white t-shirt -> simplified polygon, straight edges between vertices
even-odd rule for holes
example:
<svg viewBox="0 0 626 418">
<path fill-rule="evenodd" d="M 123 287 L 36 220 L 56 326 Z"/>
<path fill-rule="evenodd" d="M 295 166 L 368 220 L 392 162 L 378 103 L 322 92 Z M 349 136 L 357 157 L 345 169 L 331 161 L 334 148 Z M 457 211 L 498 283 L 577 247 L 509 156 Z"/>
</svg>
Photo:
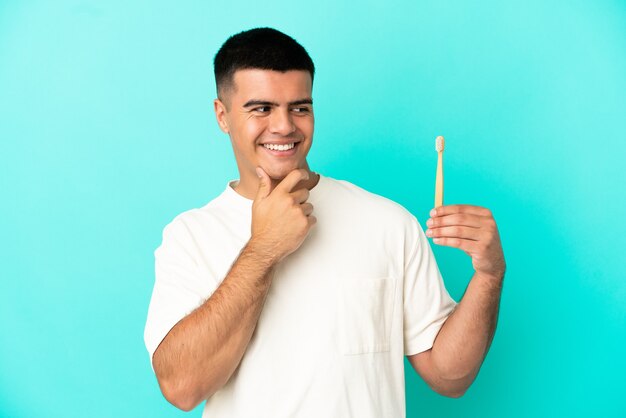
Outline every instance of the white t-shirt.
<svg viewBox="0 0 626 418">
<path fill-rule="evenodd" d="M 404 357 L 430 349 L 437 333 L 455 305 L 445 288 L 430 246 L 416 218 L 398 204 L 368 192 L 350 183 L 321 176 L 319 182 L 311 191 L 309 198 L 318 221 L 298 250 L 287 257 L 278 265 L 256 328 L 239 366 L 226 385 L 206 401 L 203 417 L 249 418 L 326 417 L 356 418 L 405 417 Z M 252 201 L 241 196 L 229 185 L 221 195 L 203 207 L 179 214 L 164 230 L 162 245 L 155 251 L 156 279 L 145 330 L 145 341 L 150 357 L 173 326 L 207 299 L 219 285 L 250 236 Z"/>
</svg>

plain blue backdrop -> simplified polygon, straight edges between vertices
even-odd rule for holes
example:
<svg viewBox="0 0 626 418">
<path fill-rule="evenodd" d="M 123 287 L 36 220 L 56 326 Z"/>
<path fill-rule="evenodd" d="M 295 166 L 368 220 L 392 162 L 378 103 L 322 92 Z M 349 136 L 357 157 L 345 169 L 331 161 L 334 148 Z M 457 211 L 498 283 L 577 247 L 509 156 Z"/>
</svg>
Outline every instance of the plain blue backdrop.
<svg viewBox="0 0 626 418">
<path fill-rule="evenodd" d="M 153 283 L 153 252 L 160 242 L 162 228 L 179 212 L 206 204 L 237 174 L 228 138 L 218 130 L 211 107 L 215 93 L 211 59 L 228 36 L 255 26 L 273 26 L 297 38 L 311 54 L 318 68 L 314 88 L 316 131 L 310 161 L 312 169 L 338 179 L 345 179 L 402 203 L 424 223 L 432 206 L 436 160 L 434 137 L 446 135 L 446 203 L 465 203 L 490 207 L 498 221 L 508 266 L 498 332 L 478 379 L 462 399 L 448 399 L 433 393 L 407 365 L 407 416 L 412 417 L 476 417 L 623 416 L 626 406 L 622 392 L 626 365 L 626 274 L 621 256 L 625 246 L 624 163 L 626 132 L 626 4 L 622 1 L 492 1 L 302 2 L 31 1 L 1 0 L 0 9 L 0 415 L 8 417 L 167 417 L 184 416 L 161 397 L 143 343 L 143 328 Z M 446 284 L 457 301 L 472 275 L 470 259 L 461 251 L 432 245 Z M 200 407 L 186 416 L 200 417 Z"/>
</svg>

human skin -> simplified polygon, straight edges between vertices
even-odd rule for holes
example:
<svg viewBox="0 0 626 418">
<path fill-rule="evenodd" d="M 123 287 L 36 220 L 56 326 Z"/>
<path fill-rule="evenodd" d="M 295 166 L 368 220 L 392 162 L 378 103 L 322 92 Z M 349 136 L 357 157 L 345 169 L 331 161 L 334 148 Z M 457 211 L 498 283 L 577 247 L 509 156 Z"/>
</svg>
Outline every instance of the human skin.
<svg viewBox="0 0 626 418">
<path fill-rule="evenodd" d="M 310 74 L 306 71 L 289 71 L 283 72 L 255 69 L 238 70 L 234 75 L 234 87 L 219 93 L 222 98 L 214 100 L 214 108 L 218 124 L 224 133 L 229 134 L 240 176 L 236 191 L 245 197 L 253 199 L 258 186 L 258 178 L 255 167 L 261 167 L 272 178 L 272 188 L 291 171 L 298 168 L 304 169 L 311 174 L 309 180 L 301 186 L 310 189 L 316 184 L 318 177 L 310 172 L 306 157 L 312 145 L 314 126 L 314 117 L 312 99 L 312 82 Z M 261 144 L 281 144 L 296 142 L 293 155 L 276 156 Z"/>
<path fill-rule="evenodd" d="M 223 281 L 212 295 L 199 307 L 176 324 L 160 344 L 153 356 L 153 365 L 161 389 L 167 400 L 180 409 L 189 411 L 225 385 L 241 360 L 255 328 L 273 278 L 274 267 L 286 256 L 298 248 L 316 221 L 312 214 L 313 206 L 305 202 L 310 192 L 305 188 L 295 189 L 297 184 L 308 179 L 308 173 L 302 169 L 296 169 L 288 174 L 273 190 L 270 179 L 261 169 L 258 191 L 253 203 L 252 235 Z"/>
<path fill-rule="evenodd" d="M 433 390 L 451 397 L 459 397 L 463 395 L 475 379 L 487 353 L 495 332 L 497 321 L 501 292 L 506 265 L 497 225 L 490 210 L 485 208 L 469 205 L 449 205 L 433 209 L 427 222 L 426 236 L 433 237 L 435 244 L 461 249 L 471 257 L 475 272 L 462 299 L 441 328 L 430 350 L 407 357 L 411 365 Z"/>
<path fill-rule="evenodd" d="M 240 362 L 255 328 L 273 278 L 274 268 L 281 260 L 299 247 L 316 221 L 311 204 L 307 202 L 309 191 L 317 182 L 319 177 L 310 172 L 305 159 L 311 144 L 313 129 L 312 104 L 303 104 L 298 102 L 311 101 L 311 80 L 309 74 L 304 71 L 280 73 L 271 71 L 243 70 L 235 73 L 235 88 L 225 93 L 228 107 L 219 99 L 215 101 L 215 110 L 218 123 L 224 132 L 229 134 L 240 173 L 240 180 L 236 190 L 245 197 L 253 198 L 251 236 L 222 282 L 211 296 L 199 307 L 176 324 L 163 340 L 153 355 L 153 365 L 161 389 L 167 400 L 180 409 L 189 411 L 226 384 Z M 292 152 L 276 155 L 261 146 L 265 143 L 282 144 L 298 141 Z M 253 106 L 245 106 L 252 100 L 263 103 Z"/>
<path fill-rule="evenodd" d="M 309 170 L 306 158 L 312 143 L 314 120 L 311 94 L 312 82 L 307 71 L 280 72 L 254 69 L 237 71 L 234 76 L 234 87 L 221 93 L 214 103 L 216 118 L 221 129 L 229 135 L 240 174 L 236 192 L 253 200 L 251 237 L 216 291 L 199 307 L 174 326 L 153 354 L 153 365 L 162 391 L 167 400 L 182 410 L 190 410 L 225 385 L 243 357 L 263 307 L 276 265 L 300 246 L 315 223 L 312 205 L 307 202 L 308 192 L 320 178 Z M 495 222 L 486 209 L 468 205 L 440 207 L 432 217 L 433 224 L 428 233 L 442 240 L 436 244 L 460 247 L 470 254 L 476 271 L 462 300 L 441 329 L 431 349 L 408 357 L 415 370 L 436 391 L 447 396 L 459 396 L 465 392 L 474 379 L 486 354 L 495 330 L 504 266 L 504 260 Z M 262 144 L 276 144 L 297 143 L 293 150 L 280 154 L 269 152 Z"/>
</svg>

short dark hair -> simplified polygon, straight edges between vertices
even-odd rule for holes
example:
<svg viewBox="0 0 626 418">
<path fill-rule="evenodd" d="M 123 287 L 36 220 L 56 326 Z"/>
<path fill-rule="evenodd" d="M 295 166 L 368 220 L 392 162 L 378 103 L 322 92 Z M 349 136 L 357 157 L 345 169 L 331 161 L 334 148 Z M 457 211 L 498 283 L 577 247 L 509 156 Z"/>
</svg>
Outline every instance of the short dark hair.
<svg viewBox="0 0 626 418">
<path fill-rule="evenodd" d="M 232 87 L 235 71 L 245 69 L 263 69 L 284 72 L 291 70 L 305 70 L 309 72 L 313 81 L 315 68 L 312 59 L 302 45 L 289 36 L 275 29 L 266 27 L 264 28 L 256 28 L 241 32 L 232 36 L 224 43 L 215 56 L 214 61 L 214 70 L 218 97 L 224 90 Z"/>
</svg>

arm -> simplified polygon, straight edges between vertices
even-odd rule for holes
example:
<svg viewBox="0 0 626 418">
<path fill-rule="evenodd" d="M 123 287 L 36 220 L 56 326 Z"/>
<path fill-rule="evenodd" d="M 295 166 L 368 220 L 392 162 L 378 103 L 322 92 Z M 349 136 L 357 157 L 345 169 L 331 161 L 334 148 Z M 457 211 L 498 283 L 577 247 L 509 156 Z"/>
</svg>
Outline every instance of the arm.
<svg viewBox="0 0 626 418">
<path fill-rule="evenodd" d="M 437 392 L 447 396 L 458 397 L 464 393 L 474 380 L 487 353 L 495 332 L 498 314 L 505 263 L 497 227 L 489 210 L 473 206 L 454 205 L 439 208 L 431 213 L 432 219 L 427 222 L 429 229 L 426 235 L 436 237 L 434 243 L 462 249 L 471 256 L 475 272 L 461 301 L 443 325 L 430 350 L 408 357 L 409 361 L 418 374 Z"/>
<path fill-rule="evenodd" d="M 308 190 L 302 189 L 291 192 L 298 182 L 309 175 L 303 170 L 293 170 L 272 192 L 270 179 L 264 172 L 257 196 L 253 204 L 252 237 L 243 249 L 227 275 L 215 292 L 199 307 L 176 324 L 160 344 L 153 356 L 154 369 L 162 391 L 167 400 L 179 408 L 187 411 L 192 409 L 225 385 L 239 364 L 248 345 L 263 307 L 272 279 L 274 268 L 282 259 L 300 246 L 315 221 L 310 203 L 304 203 L 308 197 Z"/>
</svg>

